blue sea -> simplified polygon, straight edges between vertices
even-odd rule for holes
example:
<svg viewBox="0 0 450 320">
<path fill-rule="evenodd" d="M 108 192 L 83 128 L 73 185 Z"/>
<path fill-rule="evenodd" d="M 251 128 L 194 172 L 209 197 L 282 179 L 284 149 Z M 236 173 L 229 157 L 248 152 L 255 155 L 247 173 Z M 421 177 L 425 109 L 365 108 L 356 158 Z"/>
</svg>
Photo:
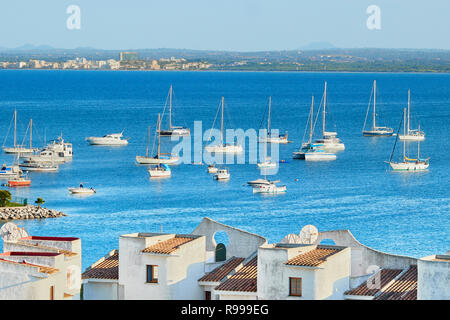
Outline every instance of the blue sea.
<svg viewBox="0 0 450 320">
<path fill-rule="evenodd" d="M 32 187 L 11 190 L 14 196 L 27 198 L 31 203 L 39 196 L 46 200 L 45 206 L 65 212 L 68 216 L 63 218 L 15 222 L 33 235 L 54 236 L 76 236 L 82 239 L 83 269 L 113 249 L 118 248 L 119 235 L 134 232 L 160 232 L 189 233 L 206 217 L 264 236 L 271 242 L 279 241 L 289 233 L 298 233 L 305 224 L 313 224 L 321 231 L 348 228 L 361 243 L 382 251 L 417 257 L 442 253 L 450 250 L 450 74 L 219 72 L 161 72 L 0 70 L 0 136 L 4 139 L 10 125 L 14 109 L 18 110 L 18 140 L 23 139 L 28 121 L 32 117 L 34 125 L 33 144 L 39 146 L 61 134 L 74 148 L 73 162 L 60 166 L 59 173 L 31 173 Z M 267 106 L 268 97 L 272 95 L 272 127 L 288 132 L 293 143 L 279 146 L 280 158 L 287 161 L 281 164 L 276 179 L 287 185 L 287 193 L 274 196 L 254 195 L 245 182 L 261 177 L 256 164 L 230 164 L 231 178 L 228 182 L 215 182 L 204 166 L 183 164 L 172 167 L 172 178 L 162 180 L 150 180 L 146 167 L 135 164 L 135 155 L 145 155 L 147 143 L 147 126 L 154 130 L 158 113 L 162 112 L 171 83 L 174 89 L 173 123 L 193 128 L 194 121 L 202 120 L 204 130 L 211 128 L 221 96 L 225 96 L 227 128 L 258 129 Z M 374 79 L 378 81 L 377 109 L 380 123 L 397 128 L 404 108 L 407 104 L 407 90 L 411 88 L 412 123 L 426 131 L 426 139 L 421 145 L 421 157 L 430 157 L 430 170 L 422 173 L 393 173 L 384 161 L 389 159 L 395 138 L 368 138 L 361 135 Z M 337 130 L 347 149 L 338 153 L 337 161 L 314 163 L 291 159 L 291 154 L 300 146 L 306 125 L 312 94 L 319 102 L 323 92 L 324 81 L 328 81 L 328 130 Z M 123 131 L 130 143 L 125 147 L 97 147 L 88 145 L 84 138 Z M 81 198 L 70 195 L 67 188 L 81 183 L 98 189 L 94 196 Z M 12 164 L 14 157 L 1 153 L 0 161 Z M 414 157 L 415 144 L 407 146 Z M 12 144 L 12 130 L 5 143 Z"/>
</svg>

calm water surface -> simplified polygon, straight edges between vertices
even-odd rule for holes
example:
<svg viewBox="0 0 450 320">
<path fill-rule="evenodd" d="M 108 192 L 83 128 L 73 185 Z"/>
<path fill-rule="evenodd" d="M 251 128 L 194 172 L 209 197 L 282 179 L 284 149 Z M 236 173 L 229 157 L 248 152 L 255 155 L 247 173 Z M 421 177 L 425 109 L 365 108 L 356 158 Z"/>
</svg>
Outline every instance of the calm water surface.
<svg viewBox="0 0 450 320">
<path fill-rule="evenodd" d="M 360 242 L 379 250 L 418 257 L 450 250 L 450 169 L 450 89 L 450 74 L 280 73 L 174 72 L 25 71 L 0 71 L 0 136 L 5 137 L 15 107 L 19 112 L 19 139 L 23 138 L 27 123 L 32 117 L 36 130 L 32 141 L 38 146 L 62 133 L 74 147 L 74 160 L 53 174 L 32 173 L 32 187 L 12 190 L 13 195 L 34 199 L 41 196 L 46 200 L 45 206 L 63 211 L 69 215 L 65 218 L 17 222 L 34 235 L 75 236 L 82 238 L 84 268 L 118 246 L 118 235 L 134 232 L 159 232 L 162 226 L 164 232 L 190 233 L 204 216 L 265 236 L 271 242 L 280 241 L 287 233 L 297 233 L 305 224 L 315 224 L 320 230 L 349 229 Z M 175 166 L 171 179 L 151 181 L 145 167 L 136 165 L 135 156 L 145 154 L 148 125 L 155 127 L 157 115 L 162 110 L 170 84 L 174 86 L 175 97 L 173 118 L 175 123 L 193 128 L 193 120 L 203 120 L 203 129 L 210 129 L 222 94 L 225 98 L 230 119 L 225 122 L 235 128 L 258 128 L 267 105 L 268 95 L 272 95 L 272 126 L 288 132 L 293 143 L 280 146 L 280 158 L 287 160 L 280 168 L 277 178 L 287 185 L 287 194 L 266 197 L 252 194 L 251 189 L 243 184 L 260 176 L 255 164 L 230 165 L 231 180 L 219 184 L 206 172 L 206 166 L 186 165 Z M 372 84 L 375 78 L 379 89 L 377 99 L 380 121 L 396 129 L 407 100 L 407 89 L 411 88 L 413 121 L 416 126 L 419 120 L 427 138 L 421 146 L 422 155 L 431 157 L 429 172 L 410 174 L 389 172 L 387 163 L 395 138 L 368 138 L 361 135 Z M 328 81 L 329 130 L 337 130 L 347 149 L 339 153 L 336 161 L 325 163 L 309 163 L 291 160 L 291 154 L 301 143 L 313 93 L 320 102 L 324 80 Z M 89 147 L 84 138 L 123 131 L 130 140 L 128 147 Z M 67 188 L 81 182 L 98 190 L 95 196 L 82 198 L 69 195 Z M 0 161 L 10 163 L 14 158 L 1 153 Z M 11 134 L 6 144 L 13 143 Z"/>
</svg>

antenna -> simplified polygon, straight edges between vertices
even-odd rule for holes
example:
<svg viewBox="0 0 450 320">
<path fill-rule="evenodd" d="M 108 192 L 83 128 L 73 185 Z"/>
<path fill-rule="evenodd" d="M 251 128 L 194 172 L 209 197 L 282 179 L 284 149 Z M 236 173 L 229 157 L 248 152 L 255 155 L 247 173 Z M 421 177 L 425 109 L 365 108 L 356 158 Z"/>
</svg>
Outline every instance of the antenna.
<svg viewBox="0 0 450 320">
<path fill-rule="evenodd" d="M 301 230 L 299 234 L 300 243 L 305 244 L 312 244 L 317 240 L 318 236 L 319 233 L 317 228 L 313 225 L 305 225 Z"/>
<path fill-rule="evenodd" d="M 11 222 L 8 222 L 3 225 L 0 229 L 0 237 L 1 237 L 3 241 L 16 242 L 21 238 L 29 236 L 28 235 L 28 234 L 24 228 L 20 228 L 15 224 Z"/>
</svg>

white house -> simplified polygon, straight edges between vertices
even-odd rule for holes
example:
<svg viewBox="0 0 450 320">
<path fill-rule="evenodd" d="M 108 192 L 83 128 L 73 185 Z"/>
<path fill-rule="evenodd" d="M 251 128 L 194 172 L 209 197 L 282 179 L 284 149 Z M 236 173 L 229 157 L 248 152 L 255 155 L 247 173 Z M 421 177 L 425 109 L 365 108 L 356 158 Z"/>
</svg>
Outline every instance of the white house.
<svg viewBox="0 0 450 320">
<path fill-rule="evenodd" d="M 29 236 L 13 241 L 4 241 L 3 246 L 4 251 L 0 256 L 0 300 L 50 300 L 79 299 L 81 283 L 81 242 L 80 238 L 58 237 L 45 237 Z"/>
</svg>

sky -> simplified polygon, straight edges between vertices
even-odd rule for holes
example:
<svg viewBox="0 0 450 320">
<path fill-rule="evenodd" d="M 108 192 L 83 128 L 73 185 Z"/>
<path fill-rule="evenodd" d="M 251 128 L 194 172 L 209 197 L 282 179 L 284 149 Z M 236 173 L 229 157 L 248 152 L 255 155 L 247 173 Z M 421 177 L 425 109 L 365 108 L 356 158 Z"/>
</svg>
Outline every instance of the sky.
<svg viewBox="0 0 450 320">
<path fill-rule="evenodd" d="M 72 0 L 14 0 L 0 5 L 0 47 L 17 47 L 25 44 L 48 45 L 59 48 L 92 47 L 102 49 L 187 48 L 186 49 L 243 51 L 289 50 L 302 48 L 313 42 L 327 42 L 342 48 L 359 48 L 364 47 L 450 49 L 450 0 L 444 0 L 243 0 Z M 365 24 L 370 15 L 365 12 L 370 5 L 376 5 L 380 8 L 381 30 L 369 30 Z M 80 9 L 80 29 L 69 30 L 65 23 L 70 15 L 65 12 L 70 5 L 77 5 Z"/>
</svg>

